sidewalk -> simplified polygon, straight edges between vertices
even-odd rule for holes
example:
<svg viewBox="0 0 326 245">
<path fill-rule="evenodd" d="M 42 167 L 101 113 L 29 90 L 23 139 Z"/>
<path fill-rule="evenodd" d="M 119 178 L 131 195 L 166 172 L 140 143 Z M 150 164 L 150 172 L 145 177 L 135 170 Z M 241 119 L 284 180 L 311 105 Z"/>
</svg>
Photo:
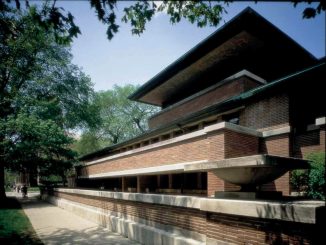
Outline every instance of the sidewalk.
<svg viewBox="0 0 326 245">
<path fill-rule="evenodd" d="M 18 194 L 16 196 L 21 203 L 24 210 L 37 234 L 45 245 L 60 244 L 60 245 L 79 244 L 89 244 L 93 245 L 102 244 L 119 244 L 123 245 L 132 244 L 139 244 L 135 242 L 123 237 L 116 233 L 111 232 L 103 227 L 98 226 L 98 225 L 55 206 L 37 199 L 38 195 L 35 193 L 29 193 L 29 198 L 25 199 L 21 198 Z M 9 194 L 14 195 L 14 192 Z"/>
</svg>

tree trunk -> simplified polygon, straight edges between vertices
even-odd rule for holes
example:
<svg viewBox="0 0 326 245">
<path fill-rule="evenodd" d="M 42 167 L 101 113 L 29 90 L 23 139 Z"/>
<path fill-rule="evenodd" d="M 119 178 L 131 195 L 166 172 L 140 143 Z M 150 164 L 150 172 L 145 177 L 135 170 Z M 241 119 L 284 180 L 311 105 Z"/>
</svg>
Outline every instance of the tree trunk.
<svg viewBox="0 0 326 245">
<path fill-rule="evenodd" d="M 146 130 L 142 127 L 139 119 L 135 119 L 134 117 L 134 123 L 135 121 L 136 125 L 141 132 L 142 133 L 146 132 L 144 131 Z"/>
<path fill-rule="evenodd" d="M 5 182 L 4 177 L 5 177 L 4 172 L 4 165 L 2 161 L 0 159 L 0 200 L 6 198 L 5 190 L 4 186 Z"/>
</svg>

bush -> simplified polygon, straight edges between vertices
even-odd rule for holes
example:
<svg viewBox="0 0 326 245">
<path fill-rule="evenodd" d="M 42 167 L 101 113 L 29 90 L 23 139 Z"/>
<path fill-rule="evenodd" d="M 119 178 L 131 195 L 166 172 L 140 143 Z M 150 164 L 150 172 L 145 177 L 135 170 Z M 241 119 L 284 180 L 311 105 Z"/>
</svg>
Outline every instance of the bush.
<svg viewBox="0 0 326 245">
<path fill-rule="evenodd" d="M 307 156 L 307 158 L 309 161 L 311 168 L 308 172 L 308 181 L 309 179 L 307 193 L 309 197 L 316 199 L 320 199 L 325 200 L 325 189 L 326 185 L 325 184 L 325 152 L 323 153 L 313 153 Z"/>
<path fill-rule="evenodd" d="M 306 192 L 306 195 L 311 198 L 325 200 L 325 190 L 326 186 L 325 181 L 325 152 L 321 152 L 317 153 L 312 153 L 307 155 L 307 159 L 310 165 L 310 170 L 293 170 L 291 178 L 291 183 L 294 188 L 295 189 L 300 192 Z"/>
<path fill-rule="evenodd" d="M 300 170 L 295 170 L 291 172 L 291 180 L 290 178 L 291 185 L 293 189 L 294 190 L 300 193 L 305 193 L 307 192 L 308 182 L 308 170 L 304 170 L 298 169 Z"/>
</svg>

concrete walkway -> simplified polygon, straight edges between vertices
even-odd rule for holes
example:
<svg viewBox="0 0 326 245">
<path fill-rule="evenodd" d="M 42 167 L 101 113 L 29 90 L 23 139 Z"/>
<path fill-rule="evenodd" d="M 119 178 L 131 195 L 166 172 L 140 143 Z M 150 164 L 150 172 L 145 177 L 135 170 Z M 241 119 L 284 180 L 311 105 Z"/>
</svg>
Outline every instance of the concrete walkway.
<svg viewBox="0 0 326 245">
<path fill-rule="evenodd" d="M 38 194 L 29 193 L 29 198 L 22 199 L 18 194 L 12 193 L 8 193 L 10 195 L 16 195 L 37 234 L 45 245 L 52 245 L 56 244 L 60 245 L 79 244 L 90 244 L 94 245 L 101 244 L 119 244 L 123 245 L 132 244 L 139 244 L 135 242 L 123 237 L 116 233 L 111 232 L 105 228 L 101 227 L 96 224 L 46 202 L 42 201 L 37 198 Z"/>
</svg>

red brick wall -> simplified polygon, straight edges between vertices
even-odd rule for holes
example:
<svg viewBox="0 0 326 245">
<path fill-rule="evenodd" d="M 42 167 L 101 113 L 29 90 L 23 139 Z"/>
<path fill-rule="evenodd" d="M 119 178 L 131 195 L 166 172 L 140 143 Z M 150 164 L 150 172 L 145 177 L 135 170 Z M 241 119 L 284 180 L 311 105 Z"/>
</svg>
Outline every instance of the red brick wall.
<svg viewBox="0 0 326 245">
<path fill-rule="evenodd" d="M 155 128 L 163 125 L 167 123 L 194 112 L 201 110 L 203 108 L 230 98 L 230 97 L 241 93 L 254 87 L 256 87 L 260 84 L 246 77 L 241 77 L 231 82 L 227 82 L 227 83 L 212 90 L 204 94 L 171 109 L 161 113 L 151 118 L 148 123 L 150 128 Z"/>
<path fill-rule="evenodd" d="M 189 140 L 167 146 L 162 146 L 162 147 L 153 149 L 114 159 L 93 165 L 85 167 L 87 174 L 94 174 L 112 171 L 119 171 L 123 170 L 140 168 L 160 166 L 162 165 L 173 164 L 184 162 L 188 162 L 207 159 L 208 158 L 207 154 L 208 152 L 207 141 L 205 137 L 198 137 L 194 139 Z M 223 159 L 223 155 L 221 155 L 217 152 L 214 157 L 216 158 Z M 214 141 L 220 139 L 211 139 Z"/>
<path fill-rule="evenodd" d="M 290 175 L 288 171 L 287 173 L 282 176 L 274 181 L 263 185 L 261 186 L 261 190 L 264 191 L 281 191 L 283 195 L 287 196 L 290 195 L 290 185 L 289 181 L 290 179 Z"/>
<path fill-rule="evenodd" d="M 85 171 L 85 174 L 93 174 L 137 168 L 153 167 L 156 166 L 201 160 L 221 160 L 227 158 L 239 157 L 258 154 L 258 138 L 254 136 L 239 133 L 228 130 L 223 130 L 183 142 L 173 144 L 169 146 L 164 146 L 151 150 L 107 161 L 97 164 L 84 167 Z M 240 187 L 228 183 L 222 187 L 222 181 L 212 174 L 208 174 L 208 195 L 212 195 L 215 191 L 230 190 L 236 190 Z"/>
<path fill-rule="evenodd" d="M 225 141 L 224 130 L 222 131 L 218 131 L 220 132 L 210 134 L 207 136 L 206 147 L 201 149 L 202 153 L 206 155 L 206 158 L 207 156 L 209 160 L 221 160 L 225 158 Z"/>
<path fill-rule="evenodd" d="M 245 156 L 253 155 L 258 154 L 259 145 L 259 141 L 257 137 L 249 135 L 243 134 L 228 130 L 225 130 L 223 135 L 224 137 L 224 144 L 219 144 L 221 145 L 215 144 L 214 146 L 214 142 L 222 142 L 221 140 L 219 141 L 216 140 L 212 142 L 211 152 L 216 152 L 216 149 L 220 150 L 223 149 L 224 159 Z M 240 188 L 239 186 L 226 182 L 218 178 L 213 172 L 209 172 L 207 178 L 208 182 L 208 186 L 207 195 L 210 196 L 215 194 L 215 191 L 230 191 L 239 190 Z"/>
<path fill-rule="evenodd" d="M 128 215 L 187 230 L 194 231 L 207 236 L 208 239 L 213 239 L 232 244 L 253 244 L 257 245 L 264 244 L 320 244 L 321 240 L 321 229 L 322 225 L 314 225 L 290 222 L 248 217 L 205 212 L 197 209 L 170 206 L 131 201 L 113 199 L 100 197 L 54 192 L 55 196 L 64 199 L 100 208 L 104 211 L 109 211 L 118 212 L 126 216 Z"/>
<path fill-rule="evenodd" d="M 255 136 L 243 134 L 228 130 L 226 130 L 225 133 L 225 143 L 226 141 L 225 148 L 225 158 L 232 158 L 246 156 L 254 155 L 258 154 L 259 146 L 259 138 Z"/>
<path fill-rule="evenodd" d="M 261 139 L 260 142 L 260 153 L 288 157 L 290 156 L 290 141 L 289 134 L 283 134 L 281 135 L 273 136 Z M 281 177 L 274 181 L 266 184 L 261 187 L 263 191 L 282 191 L 283 195 L 290 195 L 289 173 L 286 173 Z"/>
<path fill-rule="evenodd" d="M 317 232 L 313 225 L 306 225 L 298 223 L 275 221 L 269 221 L 265 219 L 251 218 L 219 214 L 208 214 L 207 221 L 207 237 L 233 244 L 250 244 L 254 245 L 267 244 L 312 244 L 313 240 L 318 241 L 317 236 L 313 233 Z"/>
<path fill-rule="evenodd" d="M 216 191 L 224 191 L 224 181 L 217 177 L 214 173 L 215 172 L 208 172 L 207 175 L 207 197 L 214 196 L 214 195 Z"/>
<path fill-rule="evenodd" d="M 293 156 L 296 157 L 301 158 L 305 158 L 307 154 L 314 152 L 325 152 L 325 127 L 323 127 L 319 130 L 320 129 L 300 133 L 294 136 L 293 152 Z"/>
<path fill-rule="evenodd" d="M 273 136 L 261 139 L 260 142 L 260 153 L 274 155 L 288 157 L 290 156 L 290 141 L 289 134 L 283 134 L 281 135 Z"/>
<path fill-rule="evenodd" d="M 176 226 L 176 227 L 205 234 L 206 213 L 202 211 L 196 209 L 186 208 L 182 208 L 164 205 L 151 204 L 140 202 L 120 200 L 114 199 L 80 195 L 55 192 L 54 195 L 57 197 L 76 202 L 92 206 L 106 210 L 120 213 L 126 215 L 130 215 L 147 220 L 156 222 L 167 225 Z"/>
<path fill-rule="evenodd" d="M 260 131 L 264 131 L 270 129 L 283 127 L 289 125 L 289 97 L 285 94 L 279 94 L 281 95 L 276 95 L 259 101 L 248 105 L 246 107 L 240 114 L 240 125 L 256 129 Z"/>
<path fill-rule="evenodd" d="M 201 160 L 221 160 L 227 158 L 237 157 L 258 154 L 258 137 L 247 135 L 227 130 L 222 130 L 218 132 L 209 134 L 206 136 L 200 137 L 180 143 L 176 143 L 169 146 L 163 146 L 158 149 L 149 150 L 144 152 L 138 153 L 97 164 L 84 167 L 85 171 L 85 174 L 93 174 L 111 171 L 119 171 L 128 169 L 150 167 L 183 162 Z M 211 173 L 209 173 L 207 178 L 208 184 L 208 194 L 209 196 L 215 193 L 215 191 L 230 190 L 236 190 L 240 187 L 228 183 L 224 184 L 224 182 Z"/>
</svg>

